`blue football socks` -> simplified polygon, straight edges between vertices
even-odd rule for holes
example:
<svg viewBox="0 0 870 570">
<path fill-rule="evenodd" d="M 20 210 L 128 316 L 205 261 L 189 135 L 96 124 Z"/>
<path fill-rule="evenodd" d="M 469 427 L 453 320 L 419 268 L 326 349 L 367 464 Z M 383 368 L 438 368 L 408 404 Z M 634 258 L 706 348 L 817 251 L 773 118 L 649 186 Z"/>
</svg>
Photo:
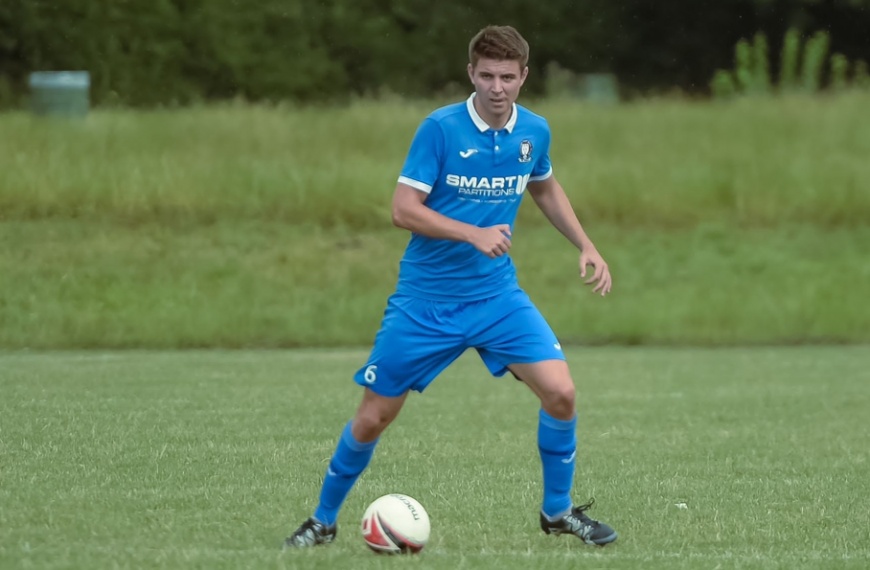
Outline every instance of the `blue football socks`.
<svg viewBox="0 0 870 570">
<path fill-rule="evenodd" d="M 549 415 L 542 409 L 539 414 L 538 445 L 542 463 L 544 495 L 542 511 L 546 517 L 558 517 L 570 511 L 572 504 L 570 493 L 572 488 L 575 465 L 576 443 L 576 415 L 570 420 L 559 420 Z"/>
<path fill-rule="evenodd" d="M 368 465 L 373 455 L 378 440 L 368 443 L 361 443 L 355 440 L 351 432 L 352 422 L 348 422 L 341 436 L 335 452 L 329 464 L 321 491 L 319 504 L 314 514 L 314 518 L 328 526 L 335 524 L 340 509 L 346 497 L 356 481 Z"/>
</svg>

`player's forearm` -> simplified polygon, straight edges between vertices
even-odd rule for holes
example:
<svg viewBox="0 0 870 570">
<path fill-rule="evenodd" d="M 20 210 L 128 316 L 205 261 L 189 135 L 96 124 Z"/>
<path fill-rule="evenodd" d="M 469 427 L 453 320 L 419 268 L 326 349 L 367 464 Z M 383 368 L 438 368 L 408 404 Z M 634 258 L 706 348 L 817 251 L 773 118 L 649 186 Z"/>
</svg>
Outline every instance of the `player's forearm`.
<svg viewBox="0 0 870 570">
<path fill-rule="evenodd" d="M 392 219 L 395 226 L 399 227 L 424 236 L 435 239 L 443 239 L 466 242 L 470 242 L 472 232 L 476 227 L 443 215 L 422 204 L 413 204 L 409 206 L 393 208 Z"/>
<path fill-rule="evenodd" d="M 582 251 L 594 248 L 594 245 L 584 230 L 565 193 L 560 187 L 553 187 L 544 192 L 533 194 L 536 203 L 550 223 L 576 247 Z"/>
<path fill-rule="evenodd" d="M 595 247 L 591 240 L 585 232 L 582 226 L 572 210 L 568 216 L 563 211 L 558 214 L 553 216 L 547 216 L 556 229 L 561 233 L 580 251 L 587 251 Z"/>
</svg>

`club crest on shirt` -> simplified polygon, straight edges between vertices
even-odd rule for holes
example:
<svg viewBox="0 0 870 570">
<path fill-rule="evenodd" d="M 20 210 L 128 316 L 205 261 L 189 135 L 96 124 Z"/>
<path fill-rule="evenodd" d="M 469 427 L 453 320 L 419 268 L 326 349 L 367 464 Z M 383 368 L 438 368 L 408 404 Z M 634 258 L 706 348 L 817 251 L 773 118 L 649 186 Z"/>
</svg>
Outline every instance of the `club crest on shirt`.
<svg viewBox="0 0 870 570">
<path fill-rule="evenodd" d="M 533 147 L 532 143 L 527 139 L 521 141 L 519 150 L 520 154 L 519 159 L 518 157 L 519 162 L 524 163 L 531 161 L 531 155 Z"/>
</svg>

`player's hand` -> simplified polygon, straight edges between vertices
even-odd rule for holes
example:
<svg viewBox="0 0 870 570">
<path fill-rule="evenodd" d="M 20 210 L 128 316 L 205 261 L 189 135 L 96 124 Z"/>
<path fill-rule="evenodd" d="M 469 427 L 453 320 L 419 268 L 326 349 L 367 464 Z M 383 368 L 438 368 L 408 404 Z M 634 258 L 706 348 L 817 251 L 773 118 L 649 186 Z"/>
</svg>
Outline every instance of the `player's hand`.
<svg viewBox="0 0 870 570">
<path fill-rule="evenodd" d="M 475 231 L 470 242 L 477 250 L 491 258 L 499 257 L 508 252 L 511 246 L 511 241 L 510 239 L 511 233 L 509 224 L 500 224 L 491 227 L 479 228 Z"/>
<path fill-rule="evenodd" d="M 585 278 L 587 274 L 587 266 L 593 267 L 593 275 L 584 281 L 587 285 L 593 285 L 593 293 L 600 293 L 602 297 L 611 291 L 612 280 L 607 263 L 604 260 L 594 247 L 586 248 L 581 254 L 579 263 L 581 278 Z"/>
</svg>

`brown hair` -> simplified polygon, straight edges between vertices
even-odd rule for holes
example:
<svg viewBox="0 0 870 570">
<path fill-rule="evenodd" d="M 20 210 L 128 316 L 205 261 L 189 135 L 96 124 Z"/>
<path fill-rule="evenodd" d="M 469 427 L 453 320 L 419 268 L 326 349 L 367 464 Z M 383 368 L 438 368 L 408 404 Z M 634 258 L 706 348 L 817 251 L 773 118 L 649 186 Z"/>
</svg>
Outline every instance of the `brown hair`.
<svg viewBox="0 0 870 570">
<path fill-rule="evenodd" d="M 471 40 L 469 46 L 469 61 L 474 68 L 480 58 L 499 60 L 506 60 L 519 61 L 521 69 L 526 67 L 529 57 L 529 46 L 527 42 L 517 30 L 510 26 L 496 26 L 490 25 L 480 30 Z"/>
</svg>

